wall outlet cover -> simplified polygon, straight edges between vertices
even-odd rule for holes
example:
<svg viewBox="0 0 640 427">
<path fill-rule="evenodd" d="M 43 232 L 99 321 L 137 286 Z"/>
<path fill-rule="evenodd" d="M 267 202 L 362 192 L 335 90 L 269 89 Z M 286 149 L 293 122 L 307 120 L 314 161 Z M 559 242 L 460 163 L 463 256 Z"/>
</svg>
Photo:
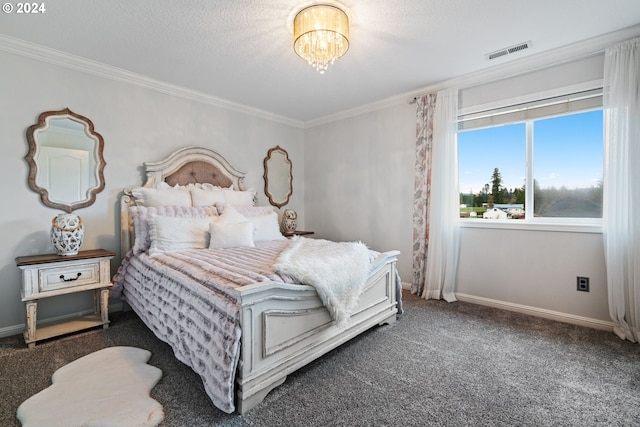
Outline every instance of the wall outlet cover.
<svg viewBox="0 0 640 427">
<path fill-rule="evenodd" d="M 588 277 L 584 277 L 578 276 L 577 279 L 577 291 L 588 292 L 589 292 L 589 279 Z"/>
</svg>

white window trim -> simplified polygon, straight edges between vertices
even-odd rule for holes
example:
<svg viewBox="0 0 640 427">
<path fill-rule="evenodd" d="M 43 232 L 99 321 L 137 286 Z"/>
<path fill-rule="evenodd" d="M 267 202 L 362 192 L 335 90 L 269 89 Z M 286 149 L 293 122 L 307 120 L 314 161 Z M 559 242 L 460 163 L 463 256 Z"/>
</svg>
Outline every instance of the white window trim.
<svg viewBox="0 0 640 427">
<path fill-rule="evenodd" d="M 513 124 L 578 113 L 596 109 L 601 109 L 603 104 L 603 94 L 602 87 L 576 93 L 562 95 L 524 103 L 464 115 L 458 114 L 458 130 L 472 130 Z"/>
<path fill-rule="evenodd" d="M 533 211 L 533 201 L 534 193 L 531 191 L 526 193 L 525 212 L 525 220 L 509 220 L 457 218 L 460 228 L 481 228 L 515 230 L 546 231 L 590 233 L 603 233 L 603 227 L 602 218 L 555 218 L 535 217 Z M 511 105 L 520 104 L 524 102 L 534 102 L 539 99 L 549 98 L 566 94 L 602 88 L 602 80 L 596 80 L 540 93 L 529 95 L 525 98 L 521 97 L 503 100 L 498 103 L 487 104 L 479 106 L 469 107 L 460 110 L 458 117 L 492 109 L 499 109 Z M 531 135 L 533 131 L 533 121 L 539 119 L 535 118 L 524 121 L 526 125 L 526 161 L 525 182 L 526 188 L 533 188 L 534 181 L 533 172 L 529 166 L 533 160 L 533 147 Z M 594 110 L 589 108 L 584 110 L 568 113 L 572 114 Z M 460 212 L 455 212 L 458 217 Z"/>
<path fill-rule="evenodd" d="M 486 219 L 474 219 L 460 218 L 458 223 L 461 228 L 476 228 L 491 229 L 514 230 L 542 231 L 563 232 L 590 233 L 597 233 L 602 234 L 603 230 L 602 220 L 598 217 L 598 222 L 593 221 L 593 219 L 575 218 L 571 218 L 572 222 L 560 222 L 553 218 L 536 218 L 536 220 L 508 220 Z"/>
<path fill-rule="evenodd" d="M 516 105 L 559 96 L 570 93 L 575 93 L 587 91 L 604 87 L 602 79 L 598 79 L 560 88 L 528 94 L 525 96 L 514 97 L 494 102 L 478 105 L 473 105 L 459 109 L 458 115 L 463 116 L 476 113 L 481 111 L 485 111 L 503 108 L 509 106 Z"/>
</svg>

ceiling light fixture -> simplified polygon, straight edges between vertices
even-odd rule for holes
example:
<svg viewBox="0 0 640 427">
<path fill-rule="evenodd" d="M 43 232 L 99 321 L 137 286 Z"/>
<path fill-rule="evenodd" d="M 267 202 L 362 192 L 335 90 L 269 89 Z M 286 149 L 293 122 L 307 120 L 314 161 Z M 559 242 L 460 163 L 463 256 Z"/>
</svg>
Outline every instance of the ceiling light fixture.
<svg viewBox="0 0 640 427">
<path fill-rule="evenodd" d="M 333 5 L 319 4 L 304 8 L 297 13 L 294 20 L 294 49 L 296 53 L 323 75 L 329 66 L 346 53 L 349 47 L 349 19 L 345 11 Z"/>
</svg>

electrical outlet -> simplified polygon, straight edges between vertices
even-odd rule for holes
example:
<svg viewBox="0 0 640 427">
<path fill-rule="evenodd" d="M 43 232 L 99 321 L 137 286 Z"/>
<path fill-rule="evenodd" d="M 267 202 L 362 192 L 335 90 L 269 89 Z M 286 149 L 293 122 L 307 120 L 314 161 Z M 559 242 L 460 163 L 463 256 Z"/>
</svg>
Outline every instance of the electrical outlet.
<svg viewBox="0 0 640 427">
<path fill-rule="evenodd" d="M 588 277 L 584 277 L 578 276 L 577 279 L 577 291 L 588 292 L 589 292 L 589 279 Z"/>
</svg>

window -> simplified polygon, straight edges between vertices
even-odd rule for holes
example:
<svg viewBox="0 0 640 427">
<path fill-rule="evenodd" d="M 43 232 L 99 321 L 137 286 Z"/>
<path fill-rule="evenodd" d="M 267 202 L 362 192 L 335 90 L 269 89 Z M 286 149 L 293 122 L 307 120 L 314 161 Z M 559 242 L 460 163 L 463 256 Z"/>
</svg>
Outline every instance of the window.
<svg viewBox="0 0 640 427">
<path fill-rule="evenodd" d="M 460 217 L 486 220 L 491 219 L 516 220 L 527 222 L 591 223 L 602 218 L 603 135 L 603 122 L 601 89 L 501 109 L 461 116 L 459 120 L 458 145 L 460 204 Z"/>
</svg>

